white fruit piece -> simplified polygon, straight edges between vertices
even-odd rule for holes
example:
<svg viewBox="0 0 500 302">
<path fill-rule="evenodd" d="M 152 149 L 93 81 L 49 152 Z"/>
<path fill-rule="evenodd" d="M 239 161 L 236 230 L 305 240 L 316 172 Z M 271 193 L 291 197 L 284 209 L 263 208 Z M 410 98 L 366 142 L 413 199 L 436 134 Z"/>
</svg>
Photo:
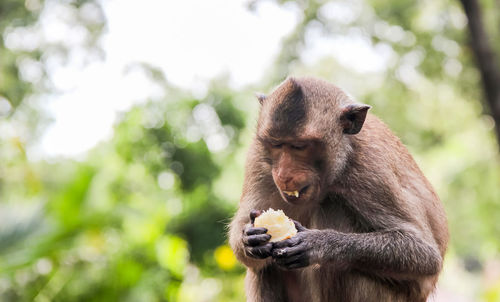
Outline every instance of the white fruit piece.
<svg viewBox="0 0 500 302">
<path fill-rule="evenodd" d="M 263 227 L 268 230 L 267 234 L 271 235 L 270 242 L 275 242 L 290 238 L 296 235 L 297 231 L 294 224 L 292 220 L 287 217 L 282 210 L 275 210 L 271 208 L 261 214 L 255 218 L 254 225 L 256 227 Z"/>
</svg>

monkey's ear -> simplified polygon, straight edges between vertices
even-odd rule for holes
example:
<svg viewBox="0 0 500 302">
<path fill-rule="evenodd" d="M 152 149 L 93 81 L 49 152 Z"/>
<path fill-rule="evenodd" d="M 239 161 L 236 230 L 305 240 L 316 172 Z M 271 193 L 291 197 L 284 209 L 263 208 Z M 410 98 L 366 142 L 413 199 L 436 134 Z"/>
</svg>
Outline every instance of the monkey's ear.
<svg viewBox="0 0 500 302">
<path fill-rule="evenodd" d="M 257 93 L 255 94 L 257 98 L 258 99 L 260 104 L 262 105 L 265 99 L 266 99 L 266 95 L 265 95 L 261 93 Z"/>
<path fill-rule="evenodd" d="M 352 135 L 359 133 L 364 123 L 367 113 L 371 106 L 363 104 L 349 104 L 342 109 L 342 112 L 340 117 L 340 121 L 343 128 L 343 133 Z"/>
</svg>

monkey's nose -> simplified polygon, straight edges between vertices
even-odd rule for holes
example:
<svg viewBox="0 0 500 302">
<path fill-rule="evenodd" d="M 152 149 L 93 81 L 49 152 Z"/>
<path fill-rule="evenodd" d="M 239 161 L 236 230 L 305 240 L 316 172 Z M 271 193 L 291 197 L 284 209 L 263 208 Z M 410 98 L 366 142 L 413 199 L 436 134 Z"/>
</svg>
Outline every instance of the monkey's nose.
<svg viewBox="0 0 500 302">
<path fill-rule="evenodd" d="M 292 182 L 293 178 L 293 176 L 292 176 L 288 174 L 289 175 L 282 174 L 278 174 L 278 179 L 280 183 L 285 184 L 285 186 L 291 182 Z"/>
</svg>

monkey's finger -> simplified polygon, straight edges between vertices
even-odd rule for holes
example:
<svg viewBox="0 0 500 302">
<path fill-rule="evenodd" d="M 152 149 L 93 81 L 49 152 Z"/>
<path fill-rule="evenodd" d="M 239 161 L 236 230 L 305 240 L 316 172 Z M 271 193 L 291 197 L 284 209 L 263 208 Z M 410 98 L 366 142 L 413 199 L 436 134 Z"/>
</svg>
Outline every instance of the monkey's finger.
<svg viewBox="0 0 500 302">
<path fill-rule="evenodd" d="M 261 245 L 268 242 L 271 237 L 270 235 L 266 234 L 258 234 L 260 235 L 243 236 L 243 241 L 245 245 L 252 246 L 256 246 Z"/>
<path fill-rule="evenodd" d="M 286 248 L 281 248 L 279 249 L 273 249 L 272 252 L 272 257 L 276 259 L 280 258 L 284 258 L 288 256 Z"/>
<path fill-rule="evenodd" d="M 273 258 L 275 262 L 279 265 L 283 266 L 287 266 L 293 263 L 300 261 L 304 256 L 305 255 L 301 254 L 299 255 L 295 255 L 290 257 L 282 258 Z"/>
<path fill-rule="evenodd" d="M 307 230 L 307 228 L 306 228 L 300 224 L 301 223 L 295 220 L 291 220 L 293 221 L 298 232 L 302 232 Z"/>
<path fill-rule="evenodd" d="M 276 242 L 273 243 L 273 248 L 276 249 L 287 247 L 290 247 L 298 245 L 302 240 L 300 237 L 296 236 L 289 239 L 284 240 Z"/>
<path fill-rule="evenodd" d="M 249 236 L 252 235 L 264 234 L 267 233 L 267 229 L 262 227 L 257 228 L 255 227 L 250 227 L 245 230 L 245 234 Z"/>
<path fill-rule="evenodd" d="M 255 258 L 263 259 L 269 257 L 271 254 L 272 244 L 268 243 L 268 244 L 260 246 L 254 247 L 247 247 L 245 250 L 247 254 L 248 255 Z"/>
<path fill-rule="evenodd" d="M 256 217 L 261 216 L 259 215 L 263 212 L 262 211 L 253 209 L 252 211 L 251 209 L 250 215 L 251 223 L 253 224 Z"/>
<path fill-rule="evenodd" d="M 280 258 L 287 258 L 295 255 L 304 253 L 305 251 L 304 247 L 299 245 L 300 246 L 296 246 L 287 248 L 273 248 L 272 253 L 272 257 L 277 259 Z"/>
</svg>

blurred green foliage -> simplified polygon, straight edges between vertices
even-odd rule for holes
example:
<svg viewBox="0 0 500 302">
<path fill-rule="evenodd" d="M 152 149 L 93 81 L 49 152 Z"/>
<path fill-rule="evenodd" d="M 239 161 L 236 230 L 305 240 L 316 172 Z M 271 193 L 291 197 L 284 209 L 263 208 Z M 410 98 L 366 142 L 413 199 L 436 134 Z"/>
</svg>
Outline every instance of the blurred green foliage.
<svg viewBox="0 0 500 302">
<path fill-rule="evenodd" d="M 243 175 L 244 154 L 251 137 L 258 105 L 250 88 L 233 90 L 224 78 L 214 79 L 205 96 L 199 97 L 171 86 L 153 66 L 142 66 L 165 92 L 162 98 L 148 100 L 123 114 L 115 127 L 112 139 L 97 146 L 82 160 L 30 161 L 26 154 L 45 124 L 42 107 L 32 98 L 43 93 L 55 92 L 47 76 L 46 61 L 55 56 L 65 57 L 71 50 L 72 45 L 41 43 L 32 47 L 5 41 L 13 38 L 12 34 L 37 29 L 38 18 L 53 1 L 0 1 L 0 100 L 8 100 L 11 107 L 1 118 L 0 130 L 10 126 L 27 128 L 23 137 L 0 135 L 0 301 L 239 301 L 243 299 L 244 269 L 235 260 L 226 243 L 226 227 L 237 206 Z M 496 301 L 500 295 L 500 276 L 488 274 L 487 268 L 500 260 L 500 158 L 492 130 L 494 124 L 481 102 L 480 80 L 466 42 L 465 18 L 457 1 L 386 1 L 313 1 L 276 1 L 284 6 L 293 6 L 303 13 L 295 31 L 286 39 L 275 65 L 255 90 L 269 89 L 290 74 L 319 76 L 344 87 L 359 100 L 373 106 L 373 112 L 379 116 L 401 137 L 438 191 L 447 209 L 451 233 L 451 243 L 442 283 L 445 287 L 463 286 L 453 276 L 481 276 L 487 281 L 462 294 L 488 301 Z M 350 37 L 360 39 L 368 46 L 386 51 L 390 56 L 382 70 L 365 72 L 350 69 L 329 53 L 313 61 L 307 60 L 311 34 L 332 38 Z M 72 21 L 84 27 L 92 35 L 83 45 L 88 53 L 99 52 L 97 41 L 105 24 L 103 17 L 87 18 L 89 6 L 99 15 L 100 3 L 89 1 L 64 1 L 64 8 L 76 16 Z M 40 78 L 23 78 L 20 68 L 24 59 L 40 63 Z M 485 22 L 492 36 L 498 37 L 499 10 L 486 10 Z M 331 14 L 332 10 L 349 11 L 348 17 Z M 495 6 L 494 1 L 484 1 L 485 7 Z M 499 38 L 495 47 L 500 49 Z"/>
</svg>

